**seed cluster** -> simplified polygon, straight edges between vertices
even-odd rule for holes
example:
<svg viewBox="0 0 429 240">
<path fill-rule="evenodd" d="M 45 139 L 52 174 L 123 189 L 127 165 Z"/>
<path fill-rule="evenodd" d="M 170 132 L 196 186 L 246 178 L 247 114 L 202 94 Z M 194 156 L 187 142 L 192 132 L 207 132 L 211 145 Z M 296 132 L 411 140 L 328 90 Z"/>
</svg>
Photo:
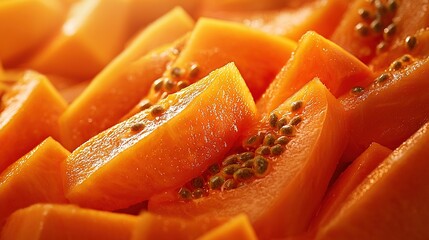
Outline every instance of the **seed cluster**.
<svg viewBox="0 0 429 240">
<path fill-rule="evenodd" d="M 392 62 L 389 67 L 385 72 L 381 74 L 376 78 L 374 82 L 377 84 L 381 84 L 392 78 L 392 72 L 397 71 L 399 71 L 403 69 L 408 65 L 414 62 L 414 58 L 409 55 L 410 54 L 405 54 Z"/>
<path fill-rule="evenodd" d="M 212 165 L 205 171 L 203 175 L 193 179 L 178 190 L 178 195 L 179 199 L 187 201 L 188 200 L 197 199 L 207 195 L 212 191 L 227 191 L 244 185 L 249 183 L 253 180 L 266 176 L 269 172 L 270 166 L 275 158 L 283 153 L 286 149 L 287 145 L 297 133 L 299 124 L 303 121 L 301 113 L 304 103 L 301 101 L 294 101 L 289 108 L 291 110 L 280 116 L 274 112 L 270 114 L 267 120 L 268 130 L 261 131 L 248 137 L 243 143 L 241 149 L 234 153 L 227 156 L 220 162 Z"/>
<path fill-rule="evenodd" d="M 373 36 L 378 37 L 382 37 L 380 41 L 377 45 L 377 53 L 379 53 L 386 50 L 388 45 L 395 34 L 397 29 L 394 19 L 398 6 L 398 0 L 388 0 L 384 2 L 381 0 L 371 0 L 369 9 L 363 8 L 358 9 L 357 13 L 360 17 L 361 21 L 355 25 L 355 30 L 360 36 L 364 37 Z"/>
</svg>

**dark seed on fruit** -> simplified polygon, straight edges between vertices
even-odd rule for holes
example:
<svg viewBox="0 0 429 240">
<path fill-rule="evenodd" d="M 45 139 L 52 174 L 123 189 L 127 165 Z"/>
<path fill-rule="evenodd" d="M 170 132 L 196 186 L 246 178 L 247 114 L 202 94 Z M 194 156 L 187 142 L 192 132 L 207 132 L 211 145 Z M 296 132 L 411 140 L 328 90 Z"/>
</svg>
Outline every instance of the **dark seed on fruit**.
<svg viewBox="0 0 429 240">
<path fill-rule="evenodd" d="M 285 145 L 289 143 L 290 141 L 290 139 L 288 137 L 284 136 L 280 136 L 275 142 L 275 144 Z"/>
<path fill-rule="evenodd" d="M 135 123 L 137 124 L 133 124 L 130 129 L 131 129 L 132 132 L 138 132 L 142 131 L 145 127 L 146 126 L 142 123 Z"/>
<path fill-rule="evenodd" d="M 276 156 L 277 156 L 283 153 L 285 149 L 281 144 L 277 144 L 273 146 L 272 146 L 270 150 L 271 151 L 271 155 Z"/>
<path fill-rule="evenodd" d="M 409 50 L 411 50 L 415 48 L 417 42 L 417 38 L 414 36 L 407 36 L 405 40 L 406 45 Z"/>
<path fill-rule="evenodd" d="M 246 140 L 244 145 L 246 145 L 243 147 L 250 147 L 256 145 L 258 141 L 259 136 L 257 135 L 253 135 L 251 136 Z"/>
<path fill-rule="evenodd" d="M 204 186 L 204 178 L 200 176 L 199 177 L 193 178 L 191 181 L 191 183 L 192 187 L 197 188 L 203 188 Z"/>
<path fill-rule="evenodd" d="M 227 179 L 222 186 L 222 190 L 230 190 L 236 188 L 236 184 L 237 185 L 235 180 L 231 178 L 232 179 Z"/>
<path fill-rule="evenodd" d="M 375 19 L 375 20 L 371 22 L 370 26 L 373 31 L 377 33 L 381 32 L 383 30 L 383 26 L 380 20 L 379 19 Z"/>
<path fill-rule="evenodd" d="M 218 173 L 220 172 L 220 168 L 218 164 L 216 163 L 208 167 L 207 171 L 208 173 L 213 175 Z"/>
<path fill-rule="evenodd" d="M 353 87 L 351 91 L 353 94 L 361 94 L 364 90 L 364 88 L 359 86 L 355 86 L 357 87 Z"/>
<path fill-rule="evenodd" d="M 355 27 L 355 31 L 361 36 L 367 36 L 369 33 L 369 29 L 367 25 L 363 23 L 357 23 Z"/>
<path fill-rule="evenodd" d="M 178 89 L 180 89 L 180 90 L 185 88 L 190 85 L 189 84 L 187 81 L 179 81 L 177 84 Z"/>
<path fill-rule="evenodd" d="M 241 165 L 242 167 L 251 168 L 253 165 L 254 160 L 252 159 L 250 160 L 248 160 Z"/>
<path fill-rule="evenodd" d="M 168 78 L 165 78 L 164 83 L 164 88 L 167 92 L 171 92 L 175 88 L 176 84 L 175 82 Z"/>
<path fill-rule="evenodd" d="M 257 157 L 255 157 L 254 162 L 253 168 L 257 176 L 259 176 L 263 175 L 267 172 L 269 163 L 267 159 L 263 157 L 259 156 Z"/>
<path fill-rule="evenodd" d="M 290 121 L 289 124 L 293 126 L 295 126 L 299 124 L 300 122 L 301 124 L 302 118 L 300 115 L 296 115 L 298 116 L 294 116 Z"/>
<path fill-rule="evenodd" d="M 191 64 L 190 68 L 189 69 L 189 76 L 190 78 L 194 78 L 197 77 L 199 72 L 200 72 L 200 66 L 199 68 L 198 64 Z"/>
<path fill-rule="evenodd" d="M 198 199 L 202 197 L 203 197 L 204 193 L 204 190 L 200 188 L 197 188 L 199 189 L 195 189 L 192 193 L 192 197 L 195 199 Z"/>
<path fill-rule="evenodd" d="M 294 112 L 299 110 L 303 106 L 303 102 L 301 101 L 296 101 L 292 103 L 291 106 L 291 111 Z"/>
<path fill-rule="evenodd" d="M 263 145 L 268 146 L 272 146 L 274 143 L 276 139 L 274 135 L 270 133 L 269 133 L 264 137 L 263 144 Z"/>
<path fill-rule="evenodd" d="M 177 78 L 179 78 L 184 75 L 184 71 L 183 69 L 178 67 L 173 67 L 175 68 L 172 68 L 171 72 L 171 76 Z"/>
<path fill-rule="evenodd" d="M 245 153 L 241 153 L 239 157 L 240 159 L 240 161 L 244 162 L 248 160 L 253 159 L 255 155 L 253 152 L 243 152 Z"/>
<path fill-rule="evenodd" d="M 293 126 L 291 125 L 286 125 L 284 126 L 280 129 L 280 133 L 283 135 L 287 136 L 291 136 L 295 134 L 295 130 Z"/>
<path fill-rule="evenodd" d="M 387 43 L 385 41 L 381 41 L 381 42 L 377 44 L 376 48 L 377 54 L 381 54 L 380 53 L 385 51 L 386 49 L 387 51 Z"/>
<path fill-rule="evenodd" d="M 151 107 L 152 105 L 149 100 L 146 99 L 142 101 L 141 102 L 139 105 L 140 112 L 141 111 L 145 110 Z"/>
<path fill-rule="evenodd" d="M 358 13 L 360 17 L 364 20 L 367 20 L 371 18 L 371 13 L 367 10 L 363 8 L 359 8 L 361 9 L 358 9 Z"/>
<path fill-rule="evenodd" d="M 152 110 L 151 111 L 152 116 L 159 116 L 165 112 L 165 110 L 162 106 L 158 105 L 157 106 L 153 106 Z"/>
<path fill-rule="evenodd" d="M 398 4 L 396 0 L 388 0 L 387 5 L 387 6 L 389 10 L 389 11 L 394 12 L 397 10 L 398 6 Z"/>
<path fill-rule="evenodd" d="M 389 79 L 390 77 L 391 76 L 387 73 L 384 73 L 382 74 L 378 77 L 376 78 L 375 82 L 377 83 L 381 83 Z"/>
<path fill-rule="evenodd" d="M 214 175 L 216 176 L 212 176 L 209 180 L 209 185 L 210 189 L 220 189 L 225 181 L 225 180 L 222 176 Z"/>
<path fill-rule="evenodd" d="M 192 197 L 192 192 L 187 188 L 183 187 L 179 189 L 178 193 L 180 198 L 184 200 L 190 200 Z"/>
<path fill-rule="evenodd" d="M 387 12 L 387 7 L 379 0 L 375 0 L 374 3 L 375 6 L 378 14 L 382 16 Z"/>
<path fill-rule="evenodd" d="M 270 154 L 270 147 L 268 146 L 262 146 L 258 148 L 255 151 L 256 154 L 266 156 Z"/>
<path fill-rule="evenodd" d="M 228 166 L 226 165 L 236 164 L 240 162 L 239 157 L 237 154 L 232 154 L 234 155 L 231 155 L 225 158 L 226 159 L 222 161 L 222 166 Z"/>
<path fill-rule="evenodd" d="M 234 172 L 240 168 L 240 165 L 238 164 L 233 164 L 226 166 L 222 169 L 222 173 L 223 173 L 228 176 L 230 176 L 234 174 Z"/>
<path fill-rule="evenodd" d="M 384 39 L 390 39 L 396 32 L 396 24 L 392 23 L 391 24 L 387 26 L 384 30 L 383 35 Z"/>
<path fill-rule="evenodd" d="M 288 121 L 286 117 L 284 117 L 280 118 L 277 122 L 277 128 L 279 129 L 284 126 L 288 123 Z"/>
<path fill-rule="evenodd" d="M 164 79 L 160 78 L 162 79 L 158 79 L 154 81 L 153 86 L 154 91 L 158 92 L 159 91 L 162 89 L 164 83 Z"/>
<path fill-rule="evenodd" d="M 406 63 L 410 62 L 411 60 L 411 56 L 407 54 L 406 54 L 401 57 L 401 61 L 405 62 Z"/>
<path fill-rule="evenodd" d="M 249 168 L 240 168 L 233 174 L 233 178 L 237 181 L 244 181 L 249 180 L 254 176 L 254 172 L 253 169 Z"/>
<path fill-rule="evenodd" d="M 269 123 L 271 127 L 276 127 L 277 121 L 278 121 L 278 117 L 275 113 L 271 113 L 269 117 Z"/>
<path fill-rule="evenodd" d="M 397 60 L 393 61 L 389 68 L 391 70 L 398 70 L 402 68 L 402 62 Z"/>
</svg>

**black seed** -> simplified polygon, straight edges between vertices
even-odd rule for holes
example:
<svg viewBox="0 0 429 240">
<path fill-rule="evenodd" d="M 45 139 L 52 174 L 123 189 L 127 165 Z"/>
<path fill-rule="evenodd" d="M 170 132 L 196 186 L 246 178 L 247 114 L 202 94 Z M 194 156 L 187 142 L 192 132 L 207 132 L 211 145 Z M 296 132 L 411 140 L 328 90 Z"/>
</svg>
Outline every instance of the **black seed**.
<svg viewBox="0 0 429 240">
<path fill-rule="evenodd" d="M 408 49 L 411 50 L 415 48 L 417 42 L 417 38 L 414 36 L 408 36 L 405 38 L 405 42 Z"/>
<path fill-rule="evenodd" d="M 283 126 L 280 130 L 280 132 L 282 135 L 289 136 L 293 136 L 295 133 L 295 128 L 291 125 L 287 125 Z"/>
<path fill-rule="evenodd" d="M 258 145 L 259 145 L 259 135 L 254 135 L 250 136 L 244 143 L 243 146 L 245 148 L 254 147 Z"/>
<path fill-rule="evenodd" d="M 406 54 L 401 57 L 401 61 L 405 62 L 406 63 L 410 62 L 411 60 L 411 56 L 407 54 Z"/>
<path fill-rule="evenodd" d="M 177 87 L 180 89 L 183 89 L 187 87 L 188 85 L 189 87 L 189 83 L 186 81 L 180 81 L 177 83 Z"/>
<path fill-rule="evenodd" d="M 165 111 L 165 110 L 162 106 L 158 105 L 155 106 L 154 105 L 151 111 L 152 116 L 158 116 L 162 115 Z"/>
<path fill-rule="evenodd" d="M 397 60 L 393 61 L 389 68 L 391 71 L 398 70 L 402 68 L 402 62 Z"/>
<path fill-rule="evenodd" d="M 388 10 L 391 12 L 395 12 L 397 10 L 398 6 L 398 4 L 396 0 L 388 0 L 387 5 Z"/>
<path fill-rule="evenodd" d="M 270 154 L 270 147 L 268 146 L 262 146 L 258 148 L 255 151 L 256 154 L 266 156 Z"/>
<path fill-rule="evenodd" d="M 252 159 L 250 160 L 248 160 L 241 165 L 243 167 L 247 168 L 251 168 L 253 165 L 254 160 Z"/>
<path fill-rule="evenodd" d="M 192 197 L 192 192 L 187 188 L 183 187 L 179 189 L 178 193 L 180 198 L 184 200 L 190 200 Z"/>
<path fill-rule="evenodd" d="M 176 85 L 176 83 L 170 79 L 169 78 L 165 78 L 164 81 L 164 89 L 168 92 L 172 92 L 174 89 Z"/>
<path fill-rule="evenodd" d="M 361 36 L 367 36 L 369 33 L 369 29 L 367 25 L 368 24 L 361 23 L 357 23 L 355 27 L 355 31 Z"/>
<path fill-rule="evenodd" d="M 231 178 L 232 179 L 227 179 L 222 186 L 222 190 L 230 190 L 236 188 L 236 184 L 237 185 L 235 180 Z"/>
<path fill-rule="evenodd" d="M 364 20 L 369 20 L 371 17 L 371 13 L 367 10 L 363 8 L 359 8 L 361 9 L 358 9 L 358 13 L 360 17 Z"/>
<path fill-rule="evenodd" d="M 165 80 L 161 78 L 156 80 L 155 80 L 153 84 L 153 87 L 154 91 L 158 92 L 159 91 L 163 88 L 164 81 Z"/>
<path fill-rule="evenodd" d="M 253 159 L 255 155 L 253 152 L 243 152 L 245 153 L 241 153 L 239 159 L 240 157 L 240 161 L 244 162 L 248 160 Z"/>
<path fill-rule="evenodd" d="M 291 111 L 294 112 L 299 110 L 303 106 L 303 102 L 301 101 L 296 101 L 292 103 L 291 106 Z"/>
<path fill-rule="evenodd" d="M 238 164 L 233 164 L 226 166 L 222 169 L 222 173 L 223 173 L 228 176 L 229 176 L 233 175 L 235 171 L 239 169 L 241 166 Z"/>
<path fill-rule="evenodd" d="M 240 168 L 233 174 L 233 178 L 237 181 L 244 181 L 249 180 L 254 176 L 254 172 L 253 169 L 249 168 Z"/>
<path fill-rule="evenodd" d="M 378 77 L 375 79 L 376 84 L 377 83 L 381 83 L 389 79 L 390 77 L 391 76 L 387 73 L 384 73 L 382 74 Z"/>
<path fill-rule="evenodd" d="M 285 149 L 281 144 L 278 144 L 274 145 L 272 148 L 271 146 L 270 152 L 271 150 L 271 155 L 276 156 L 277 156 L 283 153 Z"/>
<path fill-rule="evenodd" d="M 379 54 L 384 51 L 387 50 L 387 42 L 383 41 L 381 41 L 381 42 L 377 44 L 376 48 L 377 54 Z"/>
<path fill-rule="evenodd" d="M 197 77 L 200 71 L 200 69 L 198 65 L 199 64 L 191 64 L 190 68 L 189 69 L 189 77 L 191 78 L 193 78 Z"/>
<path fill-rule="evenodd" d="M 376 19 L 372 21 L 370 25 L 371 29 L 375 32 L 378 33 L 382 31 L 383 30 L 383 26 L 380 20 L 378 19 Z"/>
<path fill-rule="evenodd" d="M 390 39 L 396 32 L 396 24 L 392 23 L 386 27 L 383 32 L 383 35 L 384 39 Z"/>
<path fill-rule="evenodd" d="M 290 141 L 290 139 L 288 137 L 284 136 L 280 136 L 275 142 L 275 144 L 285 145 L 289 143 Z"/>
<path fill-rule="evenodd" d="M 269 122 L 270 126 L 274 128 L 274 126 L 275 128 L 278 120 L 278 117 L 275 113 L 271 113 L 269 117 Z"/>
<path fill-rule="evenodd" d="M 204 186 L 204 182 L 205 182 L 203 177 L 199 176 L 200 177 L 193 178 L 191 181 L 191 183 L 192 187 L 197 188 L 203 188 Z"/>
<path fill-rule="evenodd" d="M 351 90 L 352 93 L 355 94 L 361 94 L 364 90 L 364 88 L 359 86 L 355 86 L 357 87 L 353 87 Z"/>
<path fill-rule="evenodd" d="M 231 155 L 225 158 L 226 159 L 222 161 L 222 166 L 228 166 L 226 165 L 236 164 L 240 162 L 239 157 L 237 154 L 232 154 L 234 155 Z"/>
<path fill-rule="evenodd" d="M 266 134 L 263 141 L 263 145 L 268 146 L 272 146 L 274 143 L 276 139 L 274 135 L 270 133 Z"/>
<path fill-rule="evenodd" d="M 205 193 L 203 189 L 199 188 L 197 189 L 196 189 L 192 192 L 192 196 L 194 199 L 198 199 L 202 197 L 203 197 L 204 193 Z"/>
<path fill-rule="evenodd" d="M 288 122 L 287 118 L 285 116 L 281 118 L 280 118 L 277 123 L 277 128 L 279 129 L 287 124 Z"/>
<path fill-rule="evenodd" d="M 142 123 L 138 123 L 134 124 L 130 127 L 131 131 L 135 132 L 139 132 L 143 130 L 145 127 L 146 126 Z"/>
<path fill-rule="evenodd" d="M 380 16 L 382 16 L 387 12 L 387 8 L 380 0 L 376 0 L 375 2 L 374 0 L 374 4 L 376 8 L 377 12 Z"/>
<path fill-rule="evenodd" d="M 212 175 L 216 174 L 220 172 L 220 168 L 218 164 L 216 163 L 208 167 L 207 172 Z"/>
<path fill-rule="evenodd" d="M 209 180 L 209 187 L 212 189 L 220 189 L 225 181 L 225 180 L 222 176 L 214 175 L 216 176 L 212 176 Z"/>
<path fill-rule="evenodd" d="M 152 105 L 149 100 L 145 99 L 146 100 L 141 101 L 139 105 L 140 110 L 142 111 L 147 109 L 151 107 Z"/>
<path fill-rule="evenodd" d="M 171 72 L 171 76 L 175 78 L 179 78 L 184 75 L 184 71 L 183 69 L 178 67 L 173 67 L 175 68 L 172 68 Z"/>
<path fill-rule="evenodd" d="M 295 126 L 299 124 L 300 122 L 301 124 L 302 118 L 300 115 L 298 115 L 294 117 L 290 120 L 289 124 L 293 126 Z"/>
<path fill-rule="evenodd" d="M 263 157 L 255 157 L 254 162 L 254 164 L 253 168 L 257 176 L 261 176 L 265 174 L 267 172 L 269 163 L 267 159 Z"/>
</svg>

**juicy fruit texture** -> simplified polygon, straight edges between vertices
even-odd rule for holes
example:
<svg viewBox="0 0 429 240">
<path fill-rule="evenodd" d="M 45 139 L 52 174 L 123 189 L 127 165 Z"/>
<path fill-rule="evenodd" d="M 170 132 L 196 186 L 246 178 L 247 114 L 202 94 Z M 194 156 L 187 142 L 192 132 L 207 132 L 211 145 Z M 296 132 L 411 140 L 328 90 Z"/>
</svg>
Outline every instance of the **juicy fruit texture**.
<svg viewBox="0 0 429 240">
<path fill-rule="evenodd" d="M 149 52 L 153 49 L 161 46 L 175 40 L 193 28 L 193 20 L 180 8 L 176 8 L 171 11 L 150 25 L 137 36 L 130 45 L 93 79 L 88 87 L 70 106 L 62 116 L 60 121 L 62 142 L 68 149 L 72 150 L 93 136 L 117 123 L 121 117 L 127 113 L 148 91 L 152 83 L 156 78 L 160 77 L 165 68 L 166 64 L 171 60 L 171 51 L 183 44 L 184 39 L 172 44 L 174 45 L 170 48 Z"/>
<path fill-rule="evenodd" d="M 11 215 L 3 229 L 0 240 L 25 239 L 44 240 L 73 239 L 90 240 L 95 239 L 118 240 L 126 240 L 130 239 L 134 227 L 136 223 L 137 217 L 123 214 L 112 213 L 80 208 L 76 206 L 69 205 L 47 204 L 36 204 L 29 207 L 17 211 Z"/>
<path fill-rule="evenodd" d="M 365 86 L 369 84 L 372 79 L 372 73 L 369 68 L 357 59 L 335 44 L 314 32 L 307 32 L 301 39 L 296 50 L 291 58 L 267 89 L 261 99 L 257 102 L 258 110 L 262 113 L 267 113 L 271 111 L 315 77 L 318 77 L 336 97 L 340 96 L 349 91 L 356 86 Z"/>
<path fill-rule="evenodd" d="M 376 142 L 391 149 L 395 149 L 397 147 L 429 120 L 429 105 L 425 103 L 429 102 L 427 91 L 429 82 L 425 80 L 428 73 L 429 75 L 429 58 L 421 60 L 411 60 L 408 62 L 402 62 L 402 67 L 397 70 L 388 70 L 376 78 L 375 82 L 361 93 L 357 94 L 350 93 L 341 97 L 340 100 L 346 110 L 350 124 L 350 141 L 343 157 L 343 161 L 351 161 L 368 147 L 372 142 Z M 394 118 L 385 116 L 395 116 Z"/>
<path fill-rule="evenodd" d="M 202 236 L 197 240 L 211 240 L 232 239 L 253 240 L 257 239 L 256 235 L 246 215 L 241 214 L 232 218 L 226 222 L 222 225 L 206 233 L 206 234 Z"/>
<path fill-rule="evenodd" d="M 47 78 L 35 72 L 26 72 L 6 93 L 2 98 L 2 104 L 3 108 L 0 114 L 0 172 L 12 163 L 36 146 L 47 137 L 51 136 L 58 140 L 59 137 L 59 129 L 58 122 L 59 116 L 63 113 L 67 106 L 65 101 L 53 87 Z"/>
<path fill-rule="evenodd" d="M 384 160 L 347 199 L 343 206 L 332 220 L 323 225 L 319 230 L 316 239 L 425 239 L 429 238 L 429 233 L 426 228 L 429 217 L 429 189 L 427 188 L 429 163 L 427 159 L 429 152 L 429 124 L 426 124 Z"/>
<path fill-rule="evenodd" d="M 312 229 L 316 229 L 331 219 L 335 215 L 336 211 L 340 209 L 345 200 L 352 191 L 392 152 L 393 151 L 377 143 L 373 143 L 357 158 L 351 164 L 338 178 L 327 194 L 315 219 L 312 220 Z"/>
<path fill-rule="evenodd" d="M 59 33 L 38 52 L 25 66 L 45 73 L 56 74 L 68 77 L 86 80 L 91 78 L 105 66 L 114 56 L 120 52 L 124 45 L 127 38 L 127 17 L 129 10 L 129 5 L 126 1 L 104 0 L 87 0 L 79 2 L 72 6 L 69 12 L 66 20 L 63 24 Z"/>
<path fill-rule="evenodd" d="M 202 172 L 219 157 L 226 153 L 239 136 L 252 120 L 256 111 L 253 99 L 245 83 L 234 64 L 229 64 L 217 70 L 195 84 L 162 100 L 159 104 L 130 118 L 99 134 L 82 145 L 71 154 L 66 163 L 66 196 L 71 202 L 94 208 L 110 210 L 124 208 L 142 201 L 163 190 L 180 186 Z"/>
<path fill-rule="evenodd" d="M 314 80 L 309 83 L 302 89 L 274 111 L 280 116 L 289 111 L 292 102 L 303 101 L 302 114 L 302 121 L 294 137 L 281 155 L 273 158 L 268 175 L 230 191 L 215 191 L 199 199 L 187 201 L 179 199 L 176 191 L 161 194 L 150 199 L 149 204 L 149 210 L 160 214 L 191 217 L 201 219 L 229 218 L 241 213 L 247 214 L 259 237 L 264 238 L 284 237 L 299 233 L 306 229 L 322 198 L 345 144 L 346 134 L 347 129 L 344 122 L 344 113 L 342 108 L 335 98 L 330 94 L 320 81 Z M 268 121 L 266 117 L 262 122 L 268 125 Z"/>
<path fill-rule="evenodd" d="M 7 216 L 16 210 L 29 206 L 35 203 L 47 202 L 52 203 L 67 203 L 64 195 L 61 168 L 65 160 L 70 153 L 66 150 L 57 142 L 51 138 L 48 138 L 30 152 L 10 166 L 0 175 L 0 226 L 2 226 Z"/>
<path fill-rule="evenodd" d="M 64 14 L 62 6 L 55 0 L 22 0 L 18 1 L 0 1 L 0 37 L 0 60 L 6 65 L 15 65 L 20 61 L 29 55 L 29 53 L 39 46 L 53 34 L 60 25 Z"/>
</svg>

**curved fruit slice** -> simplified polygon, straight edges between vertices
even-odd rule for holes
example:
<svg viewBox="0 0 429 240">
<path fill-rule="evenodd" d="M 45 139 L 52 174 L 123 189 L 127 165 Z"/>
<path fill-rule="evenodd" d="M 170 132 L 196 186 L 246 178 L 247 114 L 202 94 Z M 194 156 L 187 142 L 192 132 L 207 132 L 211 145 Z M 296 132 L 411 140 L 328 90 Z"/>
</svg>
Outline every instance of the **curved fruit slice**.
<svg viewBox="0 0 429 240">
<path fill-rule="evenodd" d="M 314 80 L 309 83 L 301 90 L 281 105 L 268 116 L 262 119 L 260 126 L 252 130 L 246 144 L 254 144 L 261 132 L 266 132 L 263 142 L 249 148 L 248 152 L 228 156 L 222 163 L 225 167 L 217 174 L 209 176 L 206 185 L 200 184 L 201 181 L 192 180 L 192 185 L 196 188 L 192 192 L 192 197 L 188 197 L 188 189 L 183 187 L 178 191 L 170 191 L 150 198 L 148 209 L 154 212 L 167 215 L 188 217 L 196 220 L 203 219 L 230 218 L 241 213 L 247 214 L 259 237 L 263 239 L 280 238 L 300 233 L 305 231 L 323 196 L 343 150 L 347 138 L 344 117 L 344 111 L 339 103 L 329 92 L 320 81 Z M 207 193 L 196 195 L 200 191 L 198 185 L 202 185 Z M 283 125 L 286 118 L 290 119 L 289 124 Z"/>
<path fill-rule="evenodd" d="M 399 1 L 395 0 L 385 1 L 377 0 L 379 1 L 356 0 L 345 14 L 344 18 L 332 36 L 331 39 L 339 45 L 366 63 L 382 52 L 388 51 L 393 48 L 404 43 L 407 36 L 412 36 L 420 30 L 429 26 L 429 4 L 426 0 L 406 1 Z"/>
<path fill-rule="evenodd" d="M 29 207 L 17 211 L 11 215 L 3 229 L 1 237 L 2 240 L 28 239 L 41 240 L 73 239 L 88 240 L 98 239 L 113 240 L 129 240 L 136 223 L 137 217 L 129 215 L 85 209 L 70 205 L 42 204 L 36 204 Z"/>
<path fill-rule="evenodd" d="M 230 62 L 234 62 L 242 75 L 254 98 L 258 99 L 265 89 L 289 58 L 291 53 L 296 48 L 296 43 L 290 40 L 275 36 L 273 36 L 233 23 L 222 21 L 202 18 L 197 23 L 194 30 L 191 35 L 189 40 L 181 53 L 164 74 L 163 77 L 153 83 L 153 87 L 147 96 L 123 118 L 127 118 L 142 110 L 142 106 L 149 104 L 155 104 L 160 99 L 198 80 L 212 71 Z"/>
<path fill-rule="evenodd" d="M 427 172 L 429 165 L 427 158 L 429 154 L 429 124 L 426 124 L 381 163 L 347 199 L 343 206 L 333 218 L 319 229 L 316 239 L 429 239 L 429 234 L 427 230 L 429 215 L 429 176 Z"/>
<path fill-rule="evenodd" d="M 18 1 L 0 1 L 0 37 L 0 60 L 6 65 L 13 65 L 23 58 L 27 57 L 30 51 L 42 44 L 46 40 L 60 27 L 64 17 L 64 11 L 60 3 L 55 0 L 22 0 Z"/>
<path fill-rule="evenodd" d="M 2 98 L 2 102 L 3 108 L 0 113 L 0 172 L 12 163 L 28 152 L 46 138 L 51 136 L 58 140 L 59 132 L 58 122 L 59 116 L 63 113 L 67 106 L 65 101 L 44 76 L 34 72 L 26 72 Z"/>
<path fill-rule="evenodd" d="M 81 1 L 73 5 L 68 14 L 67 18 L 58 34 L 30 59 L 24 66 L 40 71 L 44 73 L 61 75 L 61 76 L 86 80 L 92 78 L 96 74 L 118 54 L 124 46 L 128 33 L 127 24 L 130 5 L 127 1 L 103 0 L 88 0 Z"/>
<path fill-rule="evenodd" d="M 125 115 L 148 91 L 153 81 L 162 75 L 166 65 L 172 58 L 171 54 L 176 48 L 180 48 L 186 40 L 182 39 L 172 44 L 171 48 L 167 47 L 149 52 L 151 50 L 173 41 L 180 37 L 193 28 L 193 20 L 181 8 L 176 8 L 171 11 L 150 25 L 137 36 L 130 45 L 96 76 L 85 90 L 70 106 L 61 118 L 60 122 L 62 143 L 70 150 L 74 149 L 91 137 L 117 123 L 121 117 Z"/>
<path fill-rule="evenodd" d="M 80 205 L 94 208 L 114 210 L 127 207 L 147 199 L 152 195 L 166 189 L 178 187 L 201 173 L 218 158 L 227 152 L 255 115 L 255 105 L 250 93 L 234 64 L 229 64 L 212 73 L 200 81 L 164 99 L 160 103 L 99 134 L 82 145 L 71 154 L 66 163 L 66 195 L 69 200 Z"/>
<path fill-rule="evenodd" d="M 353 56 L 335 44 L 314 32 L 308 32 L 301 39 L 293 56 L 283 68 L 268 88 L 262 97 L 257 103 L 258 109 L 261 113 L 267 113 L 273 110 L 307 83 L 315 77 L 317 77 L 324 83 L 334 96 L 338 97 L 356 86 L 367 86 L 372 79 L 372 74 L 368 67 Z"/>
<path fill-rule="evenodd" d="M 374 83 L 366 89 L 359 92 L 346 94 L 340 98 L 341 103 L 343 104 L 349 117 L 350 127 L 350 141 L 344 155 L 344 161 L 349 161 L 353 160 L 371 144 L 371 142 L 376 142 L 392 149 L 396 148 L 422 126 L 425 122 L 429 121 L 429 95 L 427 91 L 429 84 L 425 77 L 429 74 L 429 58 L 422 60 L 416 61 L 411 58 L 406 61 L 399 60 L 400 67 L 396 70 L 394 69 L 388 70 L 377 77 Z"/>
<path fill-rule="evenodd" d="M 0 227 L 4 222 L 8 215 L 18 209 L 29 206 L 35 203 L 47 202 L 54 203 L 67 203 L 63 190 L 63 178 L 61 168 L 65 160 L 70 153 L 66 150 L 57 142 L 51 138 L 48 138 L 30 152 L 14 163 L 1 173 L 0 178 Z"/>
<path fill-rule="evenodd" d="M 257 240 L 257 237 L 247 216 L 243 214 L 241 214 L 232 218 L 220 226 L 208 232 L 202 236 L 197 239 L 200 240 L 215 240 L 230 239 L 253 240 Z"/>
<path fill-rule="evenodd" d="M 338 209 L 340 209 L 345 200 L 352 191 L 382 162 L 392 151 L 389 149 L 377 143 L 372 143 L 358 158 L 354 160 L 352 164 L 345 170 L 335 182 L 326 196 L 316 217 L 312 222 L 312 228 L 315 229 L 329 221 L 335 214 Z"/>
<path fill-rule="evenodd" d="M 309 3 L 299 6 L 299 8 L 287 7 L 282 9 L 265 11 L 243 11 L 242 9 L 232 12 L 225 11 L 209 12 L 205 12 L 206 16 L 238 22 L 250 27 L 272 34 L 279 35 L 298 41 L 304 33 L 310 30 L 315 31 L 325 37 L 330 37 L 333 32 L 340 21 L 350 2 L 346 0 L 328 0 L 326 1 L 308 1 Z"/>
</svg>

